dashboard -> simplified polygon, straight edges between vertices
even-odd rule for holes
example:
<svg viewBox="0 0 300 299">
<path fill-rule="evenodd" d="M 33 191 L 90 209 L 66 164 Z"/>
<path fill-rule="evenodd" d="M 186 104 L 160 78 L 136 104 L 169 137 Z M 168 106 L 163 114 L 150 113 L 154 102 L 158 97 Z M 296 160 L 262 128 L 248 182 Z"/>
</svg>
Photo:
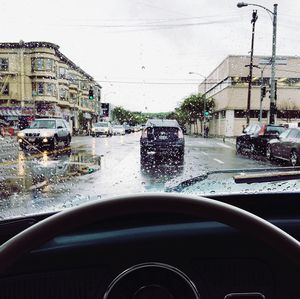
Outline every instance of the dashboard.
<svg viewBox="0 0 300 299">
<path fill-rule="evenodd" d="M 17 262 L 4 274 L 0 275 L 0 298 L 114 298 L 163 298 L 300 298 L 299 280 L 300 269 L 287 257 L 260 241 L 227 225 L 205 219 L 171 213 L 158 214 L 150 213 L 95 222 L 67 233 L 59 235 L 33 250 Z M 298 194 L 270 194 L 264 194 L 215 196 L 211 198 L 235 205 L 266 219 L 300 240 L 300 205 L 296 203 Z M 2 243 L 24 229 L 52 215 L 44 214 L 3 221 L 0 224 L 0 239 Z"/>
</svg>

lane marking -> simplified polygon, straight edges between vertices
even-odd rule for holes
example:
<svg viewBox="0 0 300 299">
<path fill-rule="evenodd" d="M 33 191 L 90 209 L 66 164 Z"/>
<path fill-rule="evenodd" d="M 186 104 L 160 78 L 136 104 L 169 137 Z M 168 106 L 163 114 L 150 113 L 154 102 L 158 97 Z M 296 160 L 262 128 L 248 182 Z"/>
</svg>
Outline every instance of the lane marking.
<svg viewBox="0 0 300 299">
<path fill-rule="evenodd" d="M 207 156 L 209 155 L 205 152 L 200 152 L 204 155 Z"/>
<path fill-rule="evenodd" d="M 71 145 L 74 144 L 78 143 L 82 143 L 82 141 L 76 140 L 75 141 L 71 141 Z"/>
<path fill-rule="evenodd" d="M 230 146 L 226 144 L 222 143 L 217 143 L 218 145 L 226 148 L 233 148 L 233 146 Z"/>
<path fill-rule="evenodd" d="M 224 164 L 224 162 L 216 158 L 213 159 L 213 160 L 221 164 Z"/>
</svg>

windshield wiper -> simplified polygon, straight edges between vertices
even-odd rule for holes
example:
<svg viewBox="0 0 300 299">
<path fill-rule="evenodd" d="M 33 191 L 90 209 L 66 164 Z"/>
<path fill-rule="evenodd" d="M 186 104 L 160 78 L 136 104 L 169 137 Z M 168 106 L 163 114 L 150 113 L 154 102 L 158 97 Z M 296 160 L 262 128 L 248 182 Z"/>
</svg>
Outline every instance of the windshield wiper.
<svg viewBox="0 0 300 299">
<path fill-rule="evenodd" d="M 261 183 L 265 182 L 282 181 L 289 180 L 300 179 L 300 169 L 296 171 L 294 167 L 293 170 L 289 170 L 283 171 L 263 173 L 249 174 L 245 174 L 237 175 L 233 177 L 234 181 L 238 184 L 241 183 L 245 183 L 249 184 L 254 183 Z"/>
<path fill-rule="evenodd" d="M 215 174 L 237 173 L 241 174 L 233 177 L 235 183 L 249 183 L 247 184 L 266 182 L 287 180 L 300 179 L 300 167 L 275 167 L 273 168 L 263 168 L 241 169 L 231 169 L 215 170 L 204 172 L 198 175 L 188 179 L 179 182 L 172 180 L 166 183 L 165 188 L 165 192 L 182 192 L 186 188 L 204 180 L 208 178 L 209 176 Z"/>
</svg>

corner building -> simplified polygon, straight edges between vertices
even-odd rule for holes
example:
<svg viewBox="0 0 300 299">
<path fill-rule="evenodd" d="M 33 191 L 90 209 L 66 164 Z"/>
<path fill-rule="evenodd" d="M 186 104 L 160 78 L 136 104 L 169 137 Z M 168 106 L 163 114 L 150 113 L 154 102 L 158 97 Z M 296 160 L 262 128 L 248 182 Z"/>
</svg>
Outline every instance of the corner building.
<svg viewBox="0 0 300 299">
<path fill-rule="evenodd" d="M 21 41 L 18 43 L 0 43 L 0 119 L 11 124 L 17 125 L 22 121 L 30 121 L 33 119 L 43 117 L 61 117 L 68 121 L 73 129 L 78 129 L 81 127 L 89 127 L 91 123 L 98 120 L 101 107 L 101 86 L 89 75 L 59 51 L 59 46 L 48 42 L 26 42 Z M 89 90 L 93 89 L 93 99 L 89 100 Z"/>
<path fill-rule="evenodd" d="M 246 112 L 247 106 L 248 84 L 249 67 L 244 67 L 249 64 L 250 56 L 238 56 L 230 55 L 208 75 L 207 80 L 200 83 L 198 90 L 201 94 L 205 93 L 207 98 L 214 97 L 216 106 L 209 121 L 210 134 L 217 136 L 235 137 L 241 134 L 243 125 L 246 125 Z M 300 58 L 297 56 L 287 56 L 281 57 L 277 56 L 277 59 L 284 59 L 287 65 L 276 65 L 277 97 L 277 114 L 276 123 L 300 122 Z M 269 86 L 271 74 L 271 66 L 258 64 L 264 59 L 265 60 L 269 57 L 263 56 L 254 56 L 254 65 L 260 66 L 253 68 L 252 88 L 250 110 L 250 123 L 258 122 L 260 107 L 260 86 L 262 81 L 269 91 Z M 262 123 L 268 123 L 269 117 L 270 100 L 268 91 L 262 103 Z M 261 70 L 263 70 L 263 78 L 261 81 Z"/>
</svg>

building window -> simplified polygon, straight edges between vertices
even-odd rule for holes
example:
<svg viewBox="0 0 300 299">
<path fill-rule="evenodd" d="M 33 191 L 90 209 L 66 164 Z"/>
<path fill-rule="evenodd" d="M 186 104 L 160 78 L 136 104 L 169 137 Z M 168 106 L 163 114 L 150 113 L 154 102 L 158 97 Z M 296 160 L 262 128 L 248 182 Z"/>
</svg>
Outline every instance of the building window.
<svg viewBox="0 0 300 299">
<path fill-rule="evenodd" d="M 9 62 L 8 58 L 0 58 L 0 71 L 8 71 L 9 66 Z"/>
<path fill-rule="evenodd" d="M 55 84 L 51 83 L 47 83 L 45 84 L 46 86 L 46 95 L 51 96 L 55 96 L 56 94 L 56 88 Z"/>
<path fill-rule="evenodd" d="M 234 117 L 237 118 L 245 118 L 246 116 L 246 111 L 244 110 L 234 110 Z"/>
<path fill-rule="evenodd" d="M 40 82 L 38 83 L 37 84 L 37 94 L 40 95 L 44 95 L 44 84 Z"/>
<path fill-rule="evenodd" d="M 46 71 L 51 71 L 55 68 L 53 67 L 54 65 L 54 61 L 51 59 L 45 59 L 45 67 Z"/>
<path fill-rule="evenodd" d="M 68 101 L 68 90 L 63 88 L 60 88 L 59 93 L 60 100 L 66 101 L 67 99 Z"/>
<path fill-rule="evenodd" d="M 67 69 L 62 67 L 60 67 L 59 70 L 59 78 L 62 79 L 67 79 Z"/>
<path fill-rule="evenodd" d="M 0 95 L 8 96 L 9 94 L 9 84 L 7 83 L 6 82 L 5 87 L 4 84 L 5 83 L 0 83 Z M 3 85 L 4 87 L 3 89 Z M 1 92 L 2 90 L 2 94 Z"/>
<path fill-rule="evenodd" d="M 71 84 L 79 86 L 80 79 L 77 75 L 70 73 L 69 72 L 68 78 Z"/>
<path fill-rule="evenodd" d="M 45 58 L 32 58 L 32 72 L 37 71 L 48 71 L 55 72 L 55 63 L 53 59 Z"/>
<path fill-rule="evenodd" d="M 246 110 L 234 110 L 234 117 L 237 118 L 245 118 L 247 117 Z M 250 110 L 250 118 L 255 118 L 259 119 L 260 111 L 258 110 Z M 262 113 L 262 118 L 267 118 L 268 111 L 267 110 L 263 110 Z"/>
<path fill-rule="evenodd" d="M 83 78 L 80 82 L 80 88 L 83 90 L 88 90 L 88 85 L 87 80 L 86 82 Z"/>
<path fill-rule="evenodd" d="M 49 96 L 56 96 L 56 85 L 52 83 L 37 82 L 33 82 L 32 85 L 32 95 L 35 96 L 42 96 L 40 95 Z"/>
<path fill-rule="evenodd" d="M 250 110 L 250 118 L 254 118 L 259 119 L 260 111 L 261 110 Z M 267 118 L 268 111 L 264 110 L 262 112 L 262 118 Z"/>
<path fill-rule="evenodd" d="M 249 78 L 247 77 L 241 77 L 235 76 L 237 77 L 231 77 L 231 85 L 236 86 L 248 86 L 249 80 Z M 266 85 L 268 85 L 270 81 L 270 78 L 266 77 L 263 78 L 263 82 L 261 82 L 261 78 L 253 77 L 252 80 L 252 86 L 260 86 L 261 84 Z"/>
<path fill-rule="evenodd" d="M 281 119 L 287 119 L 285 120 L 295 119 L 299 119 L 300 117 L 300 111 L 298 110 L 286 110 L 282 111 L 278 110 L 277 113 L 277 117 Z"/>
</svg>

